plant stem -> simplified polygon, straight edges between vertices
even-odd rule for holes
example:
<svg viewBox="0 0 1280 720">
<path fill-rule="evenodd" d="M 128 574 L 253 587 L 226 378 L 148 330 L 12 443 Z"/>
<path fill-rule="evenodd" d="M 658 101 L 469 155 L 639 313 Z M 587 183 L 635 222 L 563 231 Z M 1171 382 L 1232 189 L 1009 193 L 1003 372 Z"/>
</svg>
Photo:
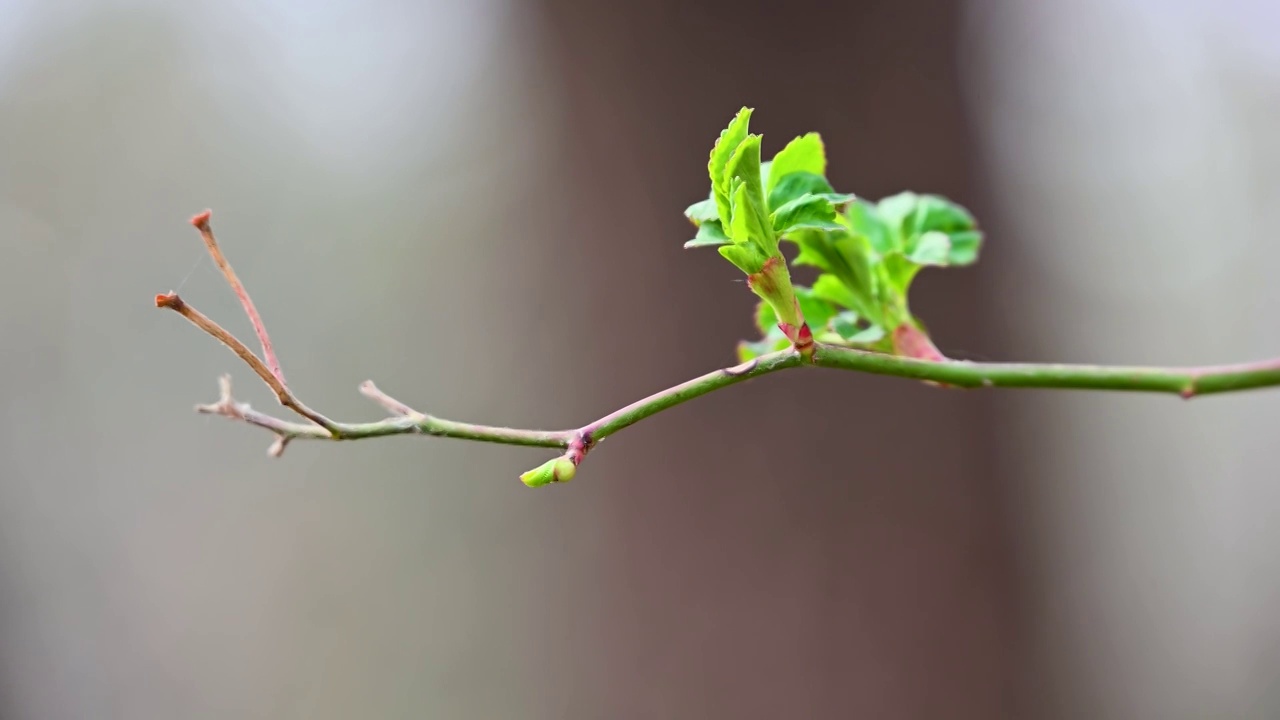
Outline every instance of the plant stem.
<svg viewBox="0 0 1280 720">
<path fill-rule="evenodd" d="M 1178 394 L 1182 398 L 1280 385 L 1280 360 L 1194 368 L 1171 368 L 1024 363 L 973 363 L 951 360 L 939 362 L 906 358 L 820 344 L 815 352 L 813 362 L 818 366 L 930 381 L 963 388 L 1008 387 L 1057 389 L 1084 389 Z"/>
<path fill-rule="evenodd" d="M 800 341 L 788 349 L 767 354 L 738 366 L 716 370 L 644 398 L 577 429 L 553 431 L 508 428 L 452 421 L 421 413 L 365 382 L 359 390 L 392 415 L 377 422 L 345 423 L 334 421 L 304 405 L 287 387 L 264 324 L 213 237 L 207 211 L 192 218 L 216 263 L 240 300 L 262 344 L 265 362 L 241 341 L 172 292 L 155 296 L 155 306 L 171 309 L 232 350 L 268 385 L 281 403 L 312 423 L 289 422 L 257 411 L 232 397 L 229 377 L 221 379 L 219 401 L 195 408 L 200 412 L 220 415 L 269 430 L 278 438 L 268 452 L 278 457 L 293 439 L 350 440 L 396 435 L 419 434 L 484 442 L 564 449 L 563 456 L 523 476 L 531 486 L 572 479 L 574 469 L 599 441 L 657 413 L 706 394 L 766 374 L 795 367 L 814 366 L 900 377 L 960 388 L 1007 387 L 1075 389 L 1168 393 L 1185 398 L 1280 385 L 1280 358 L 1260 362 L 1206 367 L 1174 368 L 1019 363 L 974 363 L 940 359 L 921 359 Z"/>
<path fill-rule="evenodd" d="M 802 365 L 804 358 L 792 348 L 765 355 L 733 368 L 721 369 L 690 380 L 657 393 L 622 408 L 584 427 L 580 431 L 594 442 L 600 440 L 659 412 L 714 391 L 766 374 Z"/>
</svg>

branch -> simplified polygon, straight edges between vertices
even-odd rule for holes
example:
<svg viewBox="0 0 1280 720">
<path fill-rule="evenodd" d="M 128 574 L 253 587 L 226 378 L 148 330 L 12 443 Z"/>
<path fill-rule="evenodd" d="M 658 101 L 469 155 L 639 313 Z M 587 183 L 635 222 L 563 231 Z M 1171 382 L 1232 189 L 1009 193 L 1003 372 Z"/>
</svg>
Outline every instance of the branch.
<svg viewBox="0 0 1280 720">
<path fill-rule="evenodd" d="M 1120 391 L 1175 394 L 1187 400 L 1195 396 L 1246 390 L 1280 385 L 1280 358 L 1250 363 L 1186 368 L 1022 363 L 973 363 L 953 360 L 935 361 L 921 360 L 819 344 L 812 361 L 816 366 L 928 381 L 961 388 L 1004 387 Z"/>
<path fill-rule="evenodd" d="M 206 210 L 190 218 L 190 222 L 199 232 L 213 260 L 240 302 L 253 327 L 263 349 L 263 353 L 268 367 L 281 386 L 285 385 L 285 378 L 262 319 L 246 290 L 233 270 L 217 243 L 210 224 L 211 210 Z"/>
<path fill-rule="evenodd" d="M 452 421 L 419 412 L 366 381 L 359 391 L 390 413 L 389 418 L 376 422 L 350 423 L 336 422 L 308 408 L 286 386 L 264 324 L 216 243 L 205 211 L 191 220 L 250 318 L 268 361 L 264 362 L 240 340 L 172 292 L 155 296 L 156 307 L 170 308 L 231 349 L 268 385 L 281 404 L 311 422 L 293 423 L 254 410 L 232 397 L 230 377 L 221 377 L 219 401 L 195 408 L 201 413 L 216 414 L 266 429 L 278 437 L 268 452 L 278 457 L 294 439 L 325 440 L 350 440 L 397 435 L 418 434 L 504 444 L 563 449 L 565 453 L 520 476 L 531 487 L 570 480 L 589 451 L 606 438 L 650 416 L 703 395 L 766 374 L 805 365 L 901 377 L 956 388 L 1016 387 L 1169 393 L 1184 398 L 1280 385 L 1280 358 L 1255 363 L 1189 368 L 1171 368 L 1019 363 L 977 363 L 949 360 L 917 359 L 817 343 L 767 354 L 737 366 L 716 370 L 654 394 L 576 429 L 549 431 L 509 428 Z"/>
</svg>

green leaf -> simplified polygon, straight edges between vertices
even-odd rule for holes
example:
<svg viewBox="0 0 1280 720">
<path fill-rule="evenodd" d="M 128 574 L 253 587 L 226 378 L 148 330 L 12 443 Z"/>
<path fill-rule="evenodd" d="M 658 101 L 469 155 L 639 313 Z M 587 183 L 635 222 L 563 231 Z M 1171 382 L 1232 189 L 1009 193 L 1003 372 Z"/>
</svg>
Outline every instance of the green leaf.
<svg viewBox="0 0 1280 720">
<path fill-rule="evenodd" d="M 773 158 L 769 185 L 765 188 L 766 195 L 771 195 L 775 185 L 790 174 L 803 172 L 821 177 L 826 174 L 826 160 L 823 142 L 817 133 L 810 133 L 792 140 Z"/>
<path fill-rule="evenodd" d="M 907 191 L 881 199 L 877 204 L 877 211 L 884 224 L 892 229 L 901 230 L 904 220 L 915 211 L 919 198 L 917 194 Z"/>
<path fill-rule="evenodd" d="M 837 311 L 835 307 L 825 299 L 816 294 L 813 289 L 798 286 L 794 288 L 796 298 L 800 305 L 805 321 L 812 331 L 824 328 Z"/>
<path fill-rule="evenodd" d="M 920 195 L 917 199 L 913 212 L 904 217 L 902 224 L 902 232 L 904 237 L 936 231 L 948 234 L 975 230 L 976 223 L 972 215 L 964 208 L 940 196 L 934 195 Z"/>
<path fill-rule="evenodd" d="M 766 300 L 762 300 L 758 303 L 755 315 L 755 323 L 762 335 L 766 336 L 771 332 L 776 331 L 781 332 L 777 328 L 777 317 L 771 305 Z"/>
<path fill-rule="evenodd" d="M 878 320 L 880 314 L 875 308 L 879 290 L 873 269 L 875 255 L 866 237 L 845 232 L 829 232 L 806 230 L 791 235 L 801 249 L 794 263 L 800 265 L 811 265 L 830 273 L 849 289 L 858 303 L 854 308 L 865 317 Z"/>
<path fill-rule="evenodd" d="M 753 200 L 748 184 L 744 182 L 736 182 L 731 207 L 733 222 L 728 233 L 734 243 L 741 244 L 751 243 L 766 257 L 776 255 L 777 245 L 771 227 L 761 222 L 762 219 Z"/>
<path fill-rule="evenodd" d="M 835 275 L 827 273 L 819 276 L 812 287 L 812 291 L 815 295 L 835 304 L 851 310 L 857 309 L 865 304 L 859 300 L 850 288 Z"/>
<path fill-rule="evenodd" d="M 950 235 L 951 246 L 950 255 L 950 264 L 955 265 L 970 265 L 977 261 L 983 237 L 981 232 L 975 230 L 973 231 L 957 232 Z"/>
<path fill-rule="evenodd" d="M 851 203 L 847 211 L 847 218 L 853 233 L 865 236 L 874 250 L 881 255 L 885 255 L 900 249 L 894 245 L 895 238 L 883 221 L 875 205 L 860 199 Z"/>
<path fill-rule="evenodd" d="M 843 206 L 853 201 L 856 197 L 851 194 L 835 193 L 826 178 L 816 174 L 800 172 L 791 174 L 781 179 L 771 191 L 768 198 L 768 207 L 773 211 L 789 202 L 806 195 L 814 195 L 823 197 L 836 205 Z"/>
<path fill-rule="evenodd" d="M 768 258 L 762 254 L 758 248 L 752 243 L 744 243 L 742 244 L 722 245 L 718 247 L 719 253 L 746 274 L 750 275 L 760 272 Z"/>
<path fill-rule="evenodd" d="M 686 217 L 692 221 L 695 225 L 700 225 L 707 222 L 720 222 L 719 212 L 714 197 L 712 197 L 694 204 L 688 207 L 685 212 Z"/>
<path fill-rule="evenodd" d="M 747 136 L 750 118 L 753 110 L 744 106 L 720 135 L 711 152 L 708 164 L 708 170 L 712 186 L 712 194 L 718 209 L 718 214 L 722 224 L 727 225 L 731 223 L 730 186 L 725 170 L 738 147 Z"/>
<path fill-rule="evenodd" d="M 911 250 L 908 259 L 915 264 L 924 265 L 945 266 L 950 263 L 951 242 L 949 236 L 943 232 L 930 230 L 915 239 L 914 246 Z"/>
<path fill-rule="evenodd" d="M 792 344 L 776 327 L 774 333 L 763 339 L 755 342 L 741 341 L 737 348 L 739 362 L 747 362 L 760 356 L 788 348 Z"/>
<path fill-rule="evenodd" d="M 845 340 L 861 331 L 858 322 L 858 317 L 856 313 L 847 310 L 839 313 L 833 317 L 830 325 L 833 330 Z"/>
<path fill-rule="evenodd" d="M 901 253 L 897 252 L 883 258 L 881 267 L 895 293 L 900 297 L 905 298 L 909 287 L 914 278 L 923 267 L 919 264 L 914 262 Z"/>
<path fill-rule="evenodd" d="M 835 222 L 836 212 L 831 202 L 825 198 L 812 195 L 806 195 L 791 201 L 778 208 L 771 216 L 773 230 L 779 235 L 802 229 L 827 230 L 843 230 L 843 226 Z"/>
<path fill-rule="evenodd" d="M 687 249 L 701 247 L 708 247 L 729 244 L 732 240 L 724 232 L 719 220 L 708 220 L 699 225 L 697 234 L 693 240 L 687 241 L 683 246 Z"/>
<path fill-rule="evenodd" d="M 751 230 L 751 236 L 769 256 L 777 253 L 776 238 L 768 221 L 760 172 L 760 155 L 761 135 L 748 135 L 739 145 L 725 168 L 725 175 L 733 190 L 731 194 L 732 234 L 736 242 L 744 242 L 735 232 L 740 222 Z"/>
</svg>

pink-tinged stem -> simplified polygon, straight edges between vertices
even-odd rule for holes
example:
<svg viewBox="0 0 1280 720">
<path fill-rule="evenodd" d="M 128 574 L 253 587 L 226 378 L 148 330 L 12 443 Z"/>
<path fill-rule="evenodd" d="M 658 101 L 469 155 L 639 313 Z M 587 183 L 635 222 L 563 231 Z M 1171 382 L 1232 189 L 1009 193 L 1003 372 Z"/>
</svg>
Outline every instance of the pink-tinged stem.
<svg viewBox="0 0 1280 720">
<path fill-rule="evenodd" d="M 282 385 L 287 384 L 264 323 L 248 293 L 219 247 L 210 225 L 211 210 L 206 210 L 190 218 L 190 222 L 199 232 L 213 260 L 228 283 L 245 311 L 261 344 L 265 361 L 271 372 Z"/>
</svg>

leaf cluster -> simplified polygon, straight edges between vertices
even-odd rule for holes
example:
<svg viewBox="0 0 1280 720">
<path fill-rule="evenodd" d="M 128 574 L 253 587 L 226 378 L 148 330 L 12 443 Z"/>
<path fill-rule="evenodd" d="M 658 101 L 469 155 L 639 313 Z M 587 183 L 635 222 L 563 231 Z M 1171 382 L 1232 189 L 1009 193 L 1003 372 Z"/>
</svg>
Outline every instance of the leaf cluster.
<svg viewBox="0 0 1280 720">
<path fill-rule="evenodd" d="M 750 279 L 768 271 L 770 260 L 781 265 L 787 287 L 770 295 L 752 287 L 762 298 L 755 315 L 762 338 L 739 345 L 742 360 L 785 348 L 792 340 L 779 325 L 806 323 L 818 342 L 892 352 L 892 333 L 904 324 L 919 328 L 921 323 L 911 315 L 907 300 L 910 287 L 921 268 L 963 266 L 976 262 L 983 236 L 970 212 L 941 196 L 903 192 L 874 202 L 834 190 L 827 176 L 826 150 L 819 134 L 811 133 L 793 139 L 769 161 L 761 162 L 761 136 L 747 133 L 752 110 L 744 107 L 717 139 L 708 164 L 712 188 L 708 198 L 692 205 L 684 212 L 698 230 L 685 248 L 713 246 Z M 794 265 L 815 267 L 819 273 L 810 287 L 792 284 L 781 249 L 783 242 L 795 247 Z"/>
</svg>

